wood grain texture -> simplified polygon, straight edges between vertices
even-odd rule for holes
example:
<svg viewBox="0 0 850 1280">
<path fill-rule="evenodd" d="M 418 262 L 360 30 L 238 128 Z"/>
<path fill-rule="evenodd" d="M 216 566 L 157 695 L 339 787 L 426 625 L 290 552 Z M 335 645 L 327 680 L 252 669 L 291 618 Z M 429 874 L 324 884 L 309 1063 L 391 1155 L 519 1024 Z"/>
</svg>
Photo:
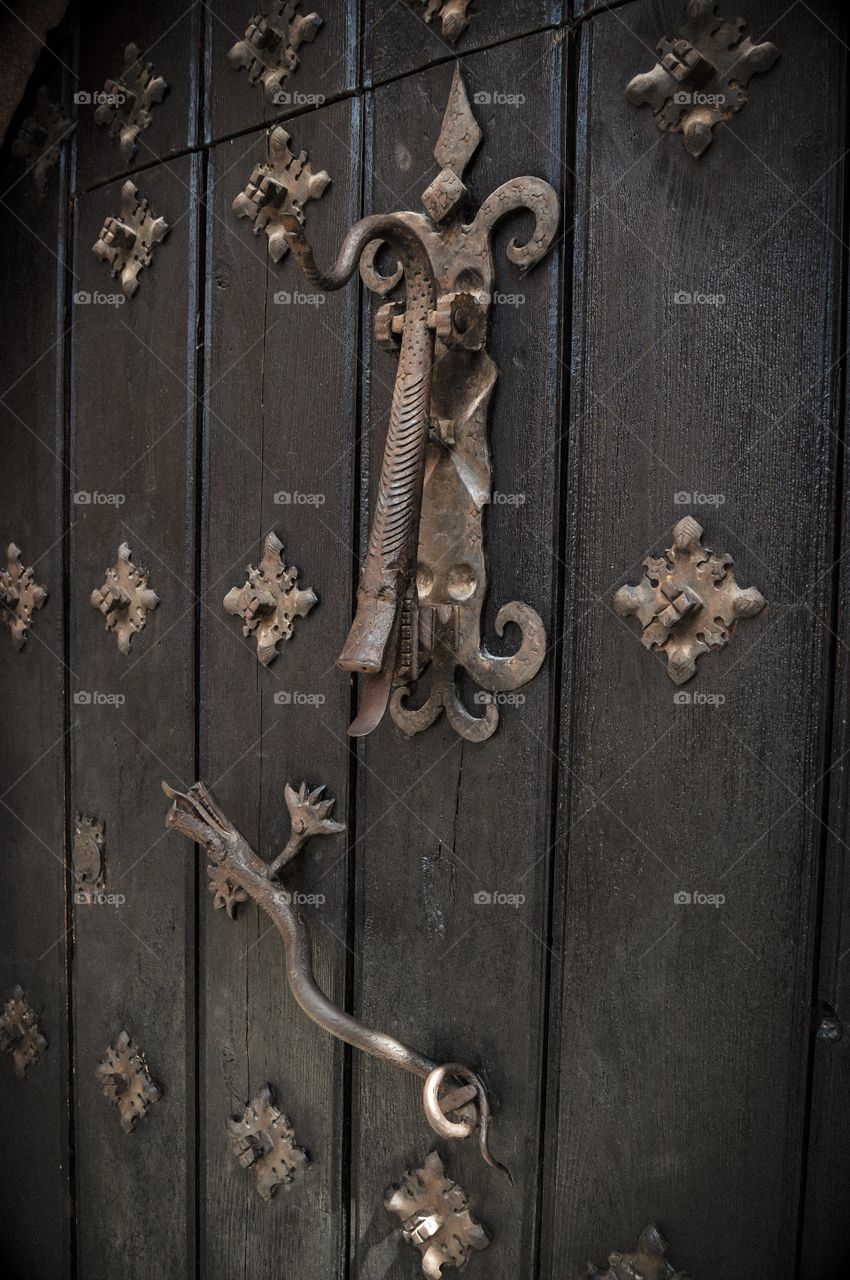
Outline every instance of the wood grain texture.
<svg viewBox="0 0 850 1280">
<path fill-rule="evenodd" d="M 350 682 L 334 665 L 350 616 L 353 561 L 352 506 L 356 388 L 357 306 L 352 290 L 319 299 L 288 256 L 276 267 L 267 256 L 265 234 L 256 239 L 230 206 L 255 161 L 265 154 L 265 132 L 217 146 L 210 157 L 208 226 L 210 293 L 206 397 L 201 709 L 201 769 L 233 822 L 268 860 L 277 855 L 289 834 L 284 784 L 326 784 L 340 821 L 347 821 L 349 757 L 345 731 L 349 716 Z M 280 937 L 256 908 L 242 908 L 235 922 L 213 911 L 203 890 L 203 1263 L 207 1277 L 274 1277 L 281 1271 L 321 1280 L 341 1273 L 346 1227 L 342 1161 L 348 1127 L 343 1078 L 344 1049 L 307 1019 L 288 992 Z M 267 669 L 258 664 L 255 640 L 243 638 L 240 620 L 224 613 L 222 598 L 261 556 L 264 537 L 273 528 L 284 543 L 286 562 L 300 568 L 299 586 L 313 588 L 320 599 Z M 341 102 L 300 119 L 295 139 L 334 179 L 322 200 L 308 206 L 307 229 L 320 261 L 332 261 L 359 205 L 359 116 L 355 105 Z M 346 997 L 348 894 L 346 837 L 315 839 L 286 873 L 296 891 L 323 898 L 302 907 L 312 933 L 317 981 L 339 1005 Z M 313 1164 L 270 1204 L 257 1197 L 252 1173 L 239 1167 L 228 1148 L 225 1123 L 269 1082 Z"/>
<path fill-rule="evenodd" d="M 3 1222 L 4 1270 L 17 1280 L 34 1275 L 63 1277 L 69 1270 L 68 1087 L 66 1044 L 64 801 L 65 670 L 63 660 L 64 449 L 61 389 L 64 358 L 63 286 L 64 220 L 67 180 L 65 162 L 52 170 L 45 195 L 40 198 L 23 163 L 4 164 L 0 185 L 0 269 L 4 284 L 0 314 L 3 367 L 0 376 L 0 430 L 2 434 L 4 486 L 0 542 L 4 567 L 8 542 L 15 541 L 49 595 L 17 653 L 5 623 L 0 629 L 0 703 L 4 711 L 0 745 L 0 813 L 4 850 L 0 863 L 0 1005 L 20 983 L 49 1046 L 22 1081 L 15 1077 L 10 1056 L 0 1058 L 0 1216 Z"/>
<path fill-rule="evenodd" d="M 358 811 L 355 1011 L 368 1023 L 389 1031 L 439 1061 L 460 1060 L 482 1070 L 494 1100 L 493 1151 L 513 1170 L 514 1188 L 482 1163 L 475 1145 L 438 1142 L 423 1117 L 419 1082 L 369 1058 L 355 1061 L 353 1189 L 355 1212 L 353 1274 L 360 1278 L 415 1276 L 420 1263 L 383 1207 L 384 1188 L 438 1147 L 448 1170 L 469 1192 L 495 1244 L 480 1265 L 491 1276 L 529 1275 L 535 1226 L 542 1039 L 542 997 L 546 964 L 548 747 L 551 662 L 547 662 L 518 705 L 505 707 L 498 734 L 482 746 L 462 742 L 444 720 L 409 740 L 387 718 L 362 746 Z M 522 241 L 528 224 L 519 219 L 497 233 L 495 252 L 499 292 L 522 294 L 522 305 L 494 307 L 490 350 L 500 374 L 491 408 L 490 429 L 496 490 L 524 496 L 524 501 L 491 506 L 484 521 L 490 583 L 483 638 L 494 645 L 493 618 L 499 606 L 514 599 L 527 601 L 551 624 L 554 566 L 552 553 L 556 479 L 552 450 L 558 414 L 557 252 L 521 280 L 503 255 L 512 234 Z M 503 181 L 528 172 L 560 186 L 561 45 L 547 34 L 466 59 L 466 87 L 520 85 L 526 97 L 521 106 L 478 109 L 484 140 L 466 178 L 477 204 Z M 453 73 L 448 65 L 376 91 L 367 164 L 369 211 L 414 208 L 437 169 L 432 157 Z M 370 428 L 363 486 L 376 485 L 395 367 L 383 350 L 371 351 L 365 414 Z M 521 895 L 520 906 L 486 905 L 475 899 L 480 894 Z"/>
<path fill-rule="evenodd" d="M 426 22 L 427 0 L 366 0 L 364 5 L 363 46 L 364 84 L 376 84 L 423 69 L 432 64 L 459 57 L 465 61 L 467 55 L 488 45 L 532 32 L 562 20 L 562 0 L 510 0 L 506 3 L 494 3 L 489 0 L 474 0 L 468 11 L 469 26 L 454 44 L 443 35 L 439 12 Z"/>
<path fill-rule="evenodd" d="M 269 101 L 261 85 L 251 85 L 246 69 L 233 69 L 226 56 L 236 42 L 243 39 L 249 20 L 255 11 L 242 0 L 212 0 L 205 6 L 206 87 L 207 139 L 217 139 L 264 122 L 276 121 L 304 111 L 355 87 L 358 74 L 359 5 L 356 0 L 326 0 L 322 3 L 301 2 L 297 12 L 303 16 L 316 11 L 323 22 L 312 41 L 301 44 L 298 54 L 300 65 L 281 87 L 280 92 L 291 96 L 277 103 Z M 275 5 L 267 10 L 272 17 Z"/>
<path fill-rule="evenodd" d="M 89 504 L 75 506 L 70 573 L 71 663 L 73 674 L 72 805 L 106 822 L 106 893 L 124 896 L 121 904 L 75 906 L 74 997 L 79 1274 L 124 1274 L 129 1256 L 137 1278 L 161 1276 L 164 1257 L 175 1274 L 190 1273 L 193 1265 L 194 1100 L 194 859 L 166 836 L 161 778 L 179 787 L 194 780 L 194 494 L 196 262 L 198 181 L 197 161 L 185 158 L 148 171 L 145 188 L 155 209 L 168 210 L 172 231 L 142 275 L 137 296 L 118 307 L 91 302 L 74 306 L 71 431 L 74 489 L 93 495 Z M 126 540 L 136 563 L 146 566 L 160 602 L 125 658 L 88 598 Z M 143 1050 L 163 1096 L 128 1136 L 94 1078 L 95 1066 L 123 1027 Z M 120 181 L 84 196 L 77 205 L 77 286 L 91 294 L 110 289 L 106 267 L 90 251 L 104 217 L 118 202 Z M 95 693 L 124 698 L 120 705 L 98 702 Z M 121 495 L 120 505 L 96 499 L 96 495 Z"/>
<path fill-rule="evenodd" d="M 844 51 L 809 12 L 782 18 L 772 4 L 752 3 L 747 17 L 787 52 L 771 74 L 752 81 L 751 103 L 698 164 L 622 98 L 626 81 L 680 14 L 678 5 L 651 3 L 599 15 L 582 28 L 579 110 L 565 634 L 572 643 L 562 707 L 569 738 L 564 750 L 556 945 L 563 961 L 551 1008 L 559 1021 L 548 1126 L 545 1275 L 569 1274 L 631 1242 L 648 1219 L 661 1221 L 679 1267 L 724 1280 L 757 1273 L 785 1280 L 795 1274 L 820 837 L 819 806 L 827 709 L 835 438 L 836 289 L 840 278 L 841 188 L 836 162 L 843 150 Z M 769 603 L 767 616 L 741 627 L 726 650 L 705 657 L 688 693 L 723 696 L 725 703 L 680 706 L 663 667 L 610 607 L 612 589 L 639 576 L 642 556 L 669 545 L 671 525 L 689 510 L 706 525 L 708 544 L 734 555 L 739 582 L 759 586 Z M 723 907 L 675 905 L 677 891 L 724 894 Z M 722 304 L 676 302 L 680 292 L 724 296 Z M 722 504 L 676 502 L 681 492 L 723 496 Z"/>
<path fill-rule="evenodd" d="M 152 124 L 139 134 L 136 152 L 128 161 L 122 155 L 117 137 L 110 136 L 108 127 L 95 124 L 96 101 L 82 100 L 76 105 L 77 133 L 76 190 L 85 190 L 99 182 L 149 166 L 153 162 L 197 143 L 200 139 L 198 100 L 198 57 L 203 5 L 175 6 L 164 0 L 155 0 L 142 6 L 98 4 L 79 8 L 78 55 L 75 63 L 74 94 L 91 96 L 101 92 L 107 79 L 120 80 L 126 46 L 132 42 L 140 49 L 143 63 L 152 63 L 154 74 L 163 76 L 169 88 L 163 100 L 152 107 Z"/>
</svg>

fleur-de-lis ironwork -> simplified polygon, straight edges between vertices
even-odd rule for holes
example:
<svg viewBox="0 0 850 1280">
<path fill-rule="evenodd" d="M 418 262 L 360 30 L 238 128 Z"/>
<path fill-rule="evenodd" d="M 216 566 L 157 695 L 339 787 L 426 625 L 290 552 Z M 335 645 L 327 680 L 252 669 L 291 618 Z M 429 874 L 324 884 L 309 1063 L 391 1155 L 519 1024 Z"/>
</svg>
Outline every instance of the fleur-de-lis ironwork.
<svg viewBox="0 0 850 1280">
<path fill-rule="evenodd" d="M 138 1121 L 161 1096 L 159 1088 L 151 1077 L 144 1055 L 126 1030 L 122 1030 L 113 1044 L 109 1046 L 103 1059 L 95 1068 L 95 1076 L 105 1096 L 118 1110 L 121 1128 L 126 1133 L 132 1133 Z"/>
<path fill-rule="evenodd" d="M 523 639 L 512 656 L 493 656 L 481 644 L 481 613 L 487 585 L 483 545 L 483 509 L 490 500 L 491 472 L 486 426 L 489 401 L 498 371 L 485 348 L 495 278 L 490 239 L 495 225 L 508 213 L 525 208 L 534 214 L 534 229 L 526 245 L 509 244 L 508 258 L 523 269 L 534 265 L 551 245 L 559 218 L 558 198 L 547 182 L 533 177 L 513 178 L 494 191 L 468 221 L 464 172 L 482 137 L 457 68 L 435 154 L 441 170 L 422 196 L 426 213 L 402 212 L 366 217 L 348 232 L 334 269 L 319 271 L 298 218 L 285 215 L 281 220 L 293 253 L 310 280 L 322 290 L 342 288 L 358 267 L 366 286 L 383 296 L 404 277 L 407 304 L 389 301 L 376 314 L 378 341 L 398 354 L 398 365 L 380 479 L 353 623 L 337 664 L 362 676 L 360 710 L 348 733 L 360 737 L 376 727 L 389 704 L 396 723 L 409 734 L 430 726 L 443 710 L 458 733 L 476 742 L 491 736 L 499 720 L 494 698 L 480 717 L 473 716 L 462 703 L 453 677 L 462 666 L 481 687 L 494 692 L 516 689 L 534 677 L 543 662 L 547 642 L 543 622 L 529 605 L 515 601 L 500 608 L 496 618 L 497 635 L 514 623 Z M 406 705 L 409 686 L 430 662 L 430 693 L 425 705 L 415 711 Z M 395 255 L 399 266 L 389 277 L 378 274 L 374 258 L 383 241 Z"/>
<path fill-rule="evenodd" d="M 294 74 L 299 65 L 298 51 L 301 45 L 313 41 L 323 22 L 317 13 L 298 14 L 298 0 L 289 0 L 289 3 L 278 3 L 271 14 L 262 14 L 251 17 L 243 38 L 235 43 L 228 53 L 228 60 L 233 68 L 246 68 L 251 84 L 262 84 L 268 99 L 283 106 L 281 85 Z"/>
<path fill-rule="evenodd" d="M 129 654 L 133 636 L 145 628 L 148 613 L 159 605 L 159 597 L 148 585 L 148 569 L 133 564 L 131 551 L 127 543 L 121 543 L 115 566 L 107 568 L 104 584 L 92 592 L 90 602 L 105 618 L 107 630 L 115 634 L 119 650 L 124 656 Z"/>
<path fill-rule="evenodd" d="M 294 566 L 287 566 L 283 554 L 284 546 L 273 531 L 266 536 L 261 562 L 249 567 L 247 580 L 243 586 L 232 588 L 223 599 L 226 612 L 243 620 L 243 634 L 247 637 L 253 635 L 256 641 L 258 659 L 266 667 L 277 657 L 279 642 L 291 639 L 296 619 L 306 617 L 319 600 L 312 588 L 300 588 L 297 584 L 299 570 Z"/>
<path fill-rule="evenodd" d="M 291 1122 L 274 1102 L 271 1086 L 266 1085 L 252 1102 L 247 1104 L 241 1117 L 234 1117 L 227 1123 L 234 1156 L 243 1168 L 253 1168 L 257 1193 L 266 1201 L 271 1200 L 280 1184 L 289 1189 L 298 1173 L 304 1170 L 310 1162 L 306 1153 L 297 1145 L 295 1132 Z"/>
<path fill-rule="evenodd" d="M 443 1267 L 464 1268 L 473 1251 L 486 1249 L 490 1242 L 486 1232 L 472 1215 L 466 1194 L 460 1185 L 446 1176 L 443 1163 L 437 1152 L 430 1152 L 420 1168 L 408 1171 L 399 1184 L 389 1188 L 385 1194 L 385 1207 L 401 1219 L 401 1232 L 404 1240 L 419 1250 L 424 1274 L 430 1280 L 440 1280 Z"/>
<path fill-rule="evenodd" d="M 24 646 L 27 632 L 31 626 L 34 612 L 42 608 L 48 597 L 47 589 L 36 582 L 33 567 L 24 568 L 21 559 L 21 551 L 13 542 L 7 547 L 7 563 L 5 569 L 0 569 L 0 611 L 11 632 L 13 646 L 18 651 Z"/>
</svg>

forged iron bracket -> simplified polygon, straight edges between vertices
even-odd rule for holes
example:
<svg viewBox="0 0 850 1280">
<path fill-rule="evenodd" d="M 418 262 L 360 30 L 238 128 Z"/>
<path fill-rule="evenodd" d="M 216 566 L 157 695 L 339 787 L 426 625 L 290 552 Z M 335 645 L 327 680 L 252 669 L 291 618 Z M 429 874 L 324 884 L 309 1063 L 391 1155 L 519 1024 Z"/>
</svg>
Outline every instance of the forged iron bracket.
<svg viewBox="0 0 850 1280">
<path fill-rule="evenodd" d="M 454 45 L 469 25 L 469 17 L 467 12 L 473 0 L 420 0 L 427 5 L 424 17 L 426 23 L 430 23 L 435 16 L 440 18 L 442 35 Z"/>
<path fill-rule="evenodd" d="M 768 72 L 780 55 L 779 49 L 770 42 L 755 44 L 747 33 L 744 18 L 724 19 L 715 13 L 715 0 L 690 0 L 685 21 L 676 36 L 662 38 L 657 45 L 659 60 L 650 72 L 635 76 L 626 87 L 626 98 L 634 105 L 646 104 L 652 107 L 658 128 L 663 132 L 681 133 L 685 150 L 698 159 L 712 143 L 714 127 L 727 122 L 749 102 L 744 89 L 753 74 Z"/>
<path fill-rule="evenodd" d="M 279 643 L 292 637 L 295 618 L 306 617 L 319 600 L 312 588 L 301 589 L 297 585 L 299 570 L 294 566 L 287 566 L 283 557 L 284 546 L 272 530 L 265 539 L 263 557 L 259 564 L 249 566 L 246 584 L 231 589 L 224 598 L 223 603 L 227 612 L 242 619 L 244 636 L 255 635 L 258 660 L 267 667 L 277 656 Z"/>
<path fill-rule="evenodd" d="M 154 247 L 164 240 L 170 229 L 164 218 L 153 213 L 147 200 L 140 197 L 134 183 L 128 180 L 123 184 L 121 194 L 121 215 L 106 219 L 92 250 L 96 256 L 110 265 L 112 278 L 119 278 L 124 295 L 131 298 L 138 289 L 138 276 L 143 268 L 151 265 Z"/>
<path fill-rule="evenodd" d="M 668 1244 L 655 1224 L 651 1223 L 644 1229 L 639 1238 L 637 1251 L 632 1253 L 613 1252 L 609 1255 L 608 1266 L 603 1270 L 590 1263 L 581 1280 L 634 1280 L 639 1277 L 643 1280 L 687 1280 L 685 1273 L 675 1270 L 667 1258 Z"/>
<path fill-rule="evenodd" d="M 95 123 L 109 128 L 110 136 L 118 136 L 122 158 L 129 162 L 137 149 L 138 135 L 152 124 L 152 107 L 164 99 L 168 86 L 163 76 L 155 75 L 151 63 L 142 64 L 139 48 L 131 42 L 125 49 L 125 64 L 119 80 L 107 79 L 94 115 Z"/>
<path fill-rule="evenodd" d="M 121 1129 L 126 1133 L 132 1133 L 137 1122 L 144 1116 L 152 1104 L 159 1100 L 161 1093 L 151 1076 L 143 1053 L 133 1041 L 126 1030 L 122 1030 L 114 1043 L 108 1047 L 104 1057 L 95 1070 L 95 1076 L 105 1096 L 118 1110 Z"/>
<path fill-rule="evenodd" d="M 23 161 L 31 169 L 35 186 L 40 195 L 45 192 L 49 171 L 58 163 L 61 144 L 67 139 L 76 127 L 76 123 L 65 117 L 60 106 L 52 101 L 46 86 L 42 86 L 38 92 L 32 113 L 25 118 L 11 147 L 12 154 Z"/>
<path fill-rule="evenodd" d="M 265 230 L 268 240 L 268 252 L 273 262 L 278 263 L 289 249 L 283 226 L 283 218 L 289 213 L 304 224 L 304 207 L 309 201 L 320 199 L 331 180 L 326 170 L 313 173 L 304 150 L 296 156 L 290 149 L 290 136 L 282 126 L 275 126 L 268 134 L 269 160 L 255 167 L 245 188 L 233 201 L 233 209 L 237 216 L 251 220 L 255 237 Z"/>
<path fill-rule="evenodd" d="M 460 1186 L 445 1175 L 444 1164 L 435 1150 L 429 1154 L 420 1169 L 408 1170 L 400 1184 L 388 1188 L 385 1194 L 385 1209 L 401 1218 L 401 1233 L 404 1240 L 419 1250 L 424 1274 L 431 1280 L 440 1280 L 443 1266 L 463 1268 L 473 1252 L 487 1248 L 490 1242 L 487 1233 L 471 1214 L 466 1194 Z"/>
<path fill-rule="evenodd" d="M 429 727 L 443 711 L 458 734 L 475 742 L 489 738 L 499 722 L 495 699 L 488 700 L 484 716 L 473 716 L 462 703 L 455 681 L 456 669 L 463 668 L 479 686 L 494 693 L 516 689 L 535 677 L 545 656 L 546 636 L 542 620 L 530 606 L 516 601 L 500 608 L 495 623 L 498 636 L 512 622 L 521 634 L 520 647 L 510 656 L 493 656 L 481 642 L 481 613 L 487 586 L 482 517 L 492 489 L 486 413 L 498 372 L 485 347 L 495 279 L 490 237 L 497 222 L 517 209 L 534 214 L 534 229 L 526 244 L 511 242 L 506 254 L 520 269 L 534 266 L 550 247 L 559 219 L 559 200 L 550 185 L 535 177 L 514 178 L 497 188 L 467 222 L 468 192 L 462 177 L 482 137 L 457 68 L 434 155 L 442 169 L 421 197 L 426 213 L 402 212 L 365 218 L 349 231 L 333 270 L 319 271 L 298 219 L 282 217 L 289 246 L 308 278 L 322 289 L 340 289 L 358 268 L 367 288 L 384 296 L 404 278 L 406 302 L 388 301 L 376 312 L 377 341 L 399 356 L 378 490 L 358 593 L 356 615 L 337 665 L 362 676 L 360 709 L 348 733 L 361 737 L 377 727 L 389 703 L 394 721 L 409 735 Z M 428 701 L 415 710 L 405 703 L 411 686 L 429 663 L 431 667 Z M 376 268 L 376 254 L 383 243 L 397 257 L 396 270 L 384 276 Z"/>
<path fill-rule="evenodd" d="M 17 985 L 0 1014 L 0 1051 L 7 1053 L 11 1056 L 15 1073 L 22 1080 L 30 1067 L 35 1064 L 47 1047 L 47 1041 L 40 1029 L 35 1011 L 29 1004 L 21 987 Z"/>
<path fill-rule="evenodd" d="M 92 592 L 89 603 L 105 617 L 107 631 L 114 632 L 120 653 L 129 655 L 133 636 L 145 627 L 148 613 L 159 605 L 159 597 L 148 585 L 148 569 L 133 564 L 131 550 L 126 542 L 119 547 L 116 565 L 107 569 L 104 584 Z"/>
<path fill-rule="evenodd" d="M 269 101 L 284 105 L 289 96 L 281 92 L 281 85 L 296 72 L 300 62 L 298 52 L 301 44 L 312 43 L 323 21 L 315 11 L 305 15 L 297 14 L 298 0 L 277 4 L 271 17 L 267 14 L 254 16 L 250 19 L 243 39 L 236 42 L 228 53 L 228 60 L 235 69 L 246 68 L 251 85 L 262 84 Z"/>
<path fill-rule="evenodd" d="M 270 1085 L 266 1085 L 252 1102 L 247 1104 L 241 1117 L 234 1117 L 227 1123 L 233 1154 L 242 1167 L 254 1169 L 256 1190 L 262 1199 L 270 1201 L 281 1184 L 287 1191 L 295 1178 L 310 1162 L 308 1156 L 295 1142 L 295 1133 L 289 1118 L 283 1114 L 275 1103 Z"/>
<path fill-rule="evenodd" d="M 695 674 L 699 656 L 728 644 L 738 619 L 758 615 L 766 606 L 766 600 L 756 588 L 740 588 L 735 580 L 732 557 L 716 554 L 702 544 L 703 527 L 689 515 L 678 522 L 673 529 L 673 544 L 662 557 L 648 557 L 644 562 L 646 573 L 638 584 L 621 586 L 613 598 L 613 606 L 619 617 L 636 616 L 642 627 L 641 641 L 646 648 L 666 654 L 668 676 L 677 684 L 684 684 Z"/>
<path fill-rule="evenodd" d="M 309 792 L 305 783 L 297 791 L 287 783 L 284 794 L 292 828 L 286 846 L 270 864 L 262 860 L 226 817 L 207 786 L 199 780 L 184 795 L 162 782 L 164 794 L 172 801 L 164 824 L 188 837 L 204 849 L 209 860 L 208 873 L 215 906 L 234 918 L 239 905 L 252 900 L 271 920 L 282 937 L 288 985 L 297 1003 L 314 1022 L 334 1037 L 366 1053 L 398 1066 L 423 1080 L 423 1107 L 427 1120 L 436 1133 L 444 1139 L 465 1139 L 477 1130 L 479 1149 L 487 1164 L 511 1177 L 507 1169 L 492 1157 L 488 1143 L 490 1112 L 488 1096 L 482 1080 L 471 1068 L 456 1062 L 440 1064 L 387 1034 L 367 1026 L 330 1002 L 318 986 L 313 972 L 310 933 L 295 904 L 295 893 L 278 877 L 312 837 L 343 833 L 345 826 L 331 819 L 334 800 L 323 797 L 324 786 Z"/>
<path fill-rule="evenodd" d="M 7 547 L 7 564 L 5 569 L 0 568 L 0 604 L 4 619 L 10 629 L 15 650 L 20 651 L 26 641 L 26 634 L 32 624 L 33 612 L 42 608 L 48 597 L 47 589 L 36 582 L 33 567 L 24 568 L 21 561 L 21 551 L 13 542 Z"/>
</svg>

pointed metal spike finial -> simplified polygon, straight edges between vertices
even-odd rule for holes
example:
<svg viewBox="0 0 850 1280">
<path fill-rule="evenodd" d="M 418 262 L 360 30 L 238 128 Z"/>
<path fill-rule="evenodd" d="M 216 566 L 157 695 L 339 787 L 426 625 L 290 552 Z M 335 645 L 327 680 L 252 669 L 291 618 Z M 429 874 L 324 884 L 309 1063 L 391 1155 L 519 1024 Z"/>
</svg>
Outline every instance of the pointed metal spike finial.
<svg viewBox="0 0 850 1280">
<path fill-rule="evenodd" d="M 482 132 L 473 114 L 458 64 L 455 70 L 440 135 L 434 150 L 434 156 L 442 168 L 451 168 L 461 179 L 467 165 L 482 139 Z"/>
</svg>

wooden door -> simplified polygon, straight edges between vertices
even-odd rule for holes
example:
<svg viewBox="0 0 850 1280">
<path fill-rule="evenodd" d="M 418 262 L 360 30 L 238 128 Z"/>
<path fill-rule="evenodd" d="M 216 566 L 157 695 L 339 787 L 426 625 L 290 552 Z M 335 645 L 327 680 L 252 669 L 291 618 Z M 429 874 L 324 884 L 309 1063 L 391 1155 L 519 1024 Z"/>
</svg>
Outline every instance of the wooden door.
<svg viewBox="0 0 850 1280">
<path fill-rule="evenodd" d="M 843 5 L 746 0 L 748 31 L 781 51 L 699 159 L 624 92 L 686 18 L 681 0 L 565 5 L 556 0 L 476 1 L 454 41 L 441 6 L 418 0 L 326 0 L 277 101 L 227 57 L 252 17 L 238 0 L 215 0 L 178 12 L 158 1 L 141 8 L 73 4 L 48 41 L 5 141 L 1 173 L 3 538 L 48 594 L 0 645 L 3 787 L 0 1116 L 3 1255 L 13 1277 L 373 1280 L 421 1275 L 421 1258 L 384 1202 L 387 1189 L 436 1150 L 491 1242 L 468 1260 L 471 1278 L 619 1276 L 649 1223 L 664 1231 L 671 1269 L 716 1280 L 841 1280 L 850 1270 L 850 1092 L 847 762 L 847 485 L 845 452 L 847 20 Z M 551 183 L 561 202 L 560 228 L 544 261 L 521 275 L 505 253 L 531 226 L 521 215 L 497 228 L 488 351 L 499 373 L 488 414 L 494 495 L 484 514 L 489 581 L 482 633 L 493 652 L 511 652 L 494 623 L 505 601 L 527 601 L 547 628 L 546 659 L 485 742 L 466 741 L 445 717 L 409 738 L 387 716 L 368 738 L 347 737 L 359 684 L 335 664 L 349 627 L 376 494 L 397 361 L 374 337 L 379 299 L 360 286 L 318 291 L 232 207 L 283 126 L 293 161 L 331 179 L 303 209 L 318 262 L 331 263 L 348 229 L 363 215 L 420 208 L 457 65 L 483 138 L 465 173 L 474 209 L 503 182 L 527 173 Z M 513 1183 L 482 1163 L 476 1143 L 439 1139 L 426 1124 L 416 1079 L 329 1036 L 306 1017 L 288 989 L 281 939 L 252 901 L 214 912 L 203 852 L 166 826 L 162 782 L 183 793 L 200 777 L 260 856 L 271 860 L 288 838 L 286 784 L 326 785 L 346 834 L 312 842 L 292 869 L 319 984 L 334 1004 L 440 1062 L 465 1062 L 481 1074 L 493 1106 L 492 1145 Z M 767 602 L 679 686 L 614 600 L 687 517 Z M 225 604 L 272 533 L 316 600 L 268 665 Z M 268 1086 L 310 1161 L 268 1199 L 232 1125 Z M 139 198 L 169 225 L 130 297 L 92 249 L 104 224 Z M 131 42 L 168 87 L 125 150 L 95 113 Z M 159 597 L 122 649 L 92 597 L 124 558 Z M 69 119 L 44 182 L 13 147 L 44 86 Z M 105 1096 L 144 1068 L 134 1116 Z M 7 620 L 16 622 L 17 560 L 12 551 L 2 587 Z M 643 1274 L 665 1276 L 661 1255 L 631 1262 Z"/>
</svg>

